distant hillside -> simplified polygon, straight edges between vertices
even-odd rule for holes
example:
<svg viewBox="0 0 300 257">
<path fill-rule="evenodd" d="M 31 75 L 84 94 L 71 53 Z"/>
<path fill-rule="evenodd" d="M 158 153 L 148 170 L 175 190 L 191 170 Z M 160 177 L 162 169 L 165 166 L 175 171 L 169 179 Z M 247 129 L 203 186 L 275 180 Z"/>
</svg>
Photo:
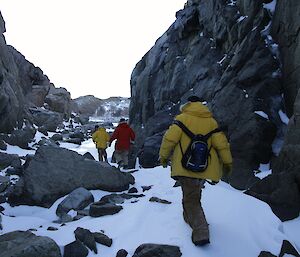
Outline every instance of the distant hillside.
<svg viewBox="0 0 300 257">
<path fill-rule="evenodd" d="M 100 99 L 91 95 L 83 96 L 72 100 L 72 111 L 82 115 L 93 117 L 102 118 L 105 120 L 113 121 L 121 117 L 128 117 L 129 113 L 129 109 L 130 99 L 123 97 L 111 97 L 107 99 Z"/>
</svg>

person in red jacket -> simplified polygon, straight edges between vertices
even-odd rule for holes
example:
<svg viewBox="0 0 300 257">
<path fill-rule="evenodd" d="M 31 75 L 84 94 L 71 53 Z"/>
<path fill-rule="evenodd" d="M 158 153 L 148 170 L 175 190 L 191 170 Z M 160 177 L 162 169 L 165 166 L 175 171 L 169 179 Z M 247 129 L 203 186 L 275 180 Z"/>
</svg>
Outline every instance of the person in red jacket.
<svg viewBox="0 0 300 257">
<path fill-rule="evenodd" d="M 115 151 L 114 155 L 119 168 L 122 167 L 125 169 L 129 168 L 128 167 L 128 156 L 131 142 L 132 143 L 134 143 L 135 138 L 135 134 L 133 130 L 129 126 L 124 118 L 121 118 L 118 125 L 112 135 L 110 139 L 110 144 L 115 140 L 117 140 L 115 146 Z"/>
</svg>

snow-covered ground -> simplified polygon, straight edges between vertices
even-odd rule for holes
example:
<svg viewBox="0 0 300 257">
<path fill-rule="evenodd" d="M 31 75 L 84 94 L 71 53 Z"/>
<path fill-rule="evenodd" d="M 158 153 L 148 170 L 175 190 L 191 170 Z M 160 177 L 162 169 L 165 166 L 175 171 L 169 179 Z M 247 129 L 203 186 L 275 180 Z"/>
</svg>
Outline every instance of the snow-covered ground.
<svg viewBox="0 0 300 257">
<path fill-rule="evenodd" d="M 138 199 L 137 203 L 130 200 L 124 202 L 122 211 L 115 215 L 96 218 L 85 217 L 77 221 L 68 223 L 64 226 L 52 222 L 57 219 L 55 212 L 56 208 L 63 198 L 57 200 L 50 209 L 39 207 L 25 206 L 11 207 L 7 204 L 1 204 L 5 209 L 2 219 L 3 229 L 0 234 L 16 230 L 35 229 L 34 234 L 52 237 L 61 248 L 75 239 L 73 231 L 78 227 L 86 228 L 93 232 L 103 230 L 105 234 L 113 239 L 113 243 L 110 248 L 97 243 L 98 255 L 90 251 L 88 257 L 97 256 L 114 257 L 119 249 L 126 249 L 131 257 L 138 246 L 143 243 L 152 243 L 176 245 L 180 247 L 183 257 L 209 256 L 220 257 L 257 257 L 261 251 L 269 251 L 278 256 L 283 240 L 287 239 L 300 251 L 300 218 L 285 222 L 281 222 L 272 212 L 267 204 L 243 193 L 222 182 L 213 186 L 206 184 L 203 193 L 202 202 L 210 228 L 210 245 L 203 247 L 195 247 L 191 241 L 191 229 L 182 219 L 181 192 L 180 187 L 173 187 L 175 181 L 170 178 L 170 168 L 157 167 L 152 169 L 141 169 L 133 174 L 136 181 L 134 187 L 138 188 L 138 193 L 142 193 L 146 196 Z M 88 151 L 97 159 L 97 152 L 92 141 L 88 139 L 81 146 L 65 143 L 60 145 L 83 154 Z M 173 202 L 168 205 L 149 201 L 152 195 Z M 24 156 L 27 152 L 16 147 L 8 146 L 8 152 Z M 91 190 L 96 200 L 110 193 L 99 190 Z M 261 166 L 261 175 L 272 172 L 266 167 Z M 143 192 L 141 186 L 152 186 L 151 190 Z M 57 227 L 58 231 L 47 231 L 48 226 Z M 108 149 L 108 155 L 112 156 L 113 146 Z"/>
</svg>

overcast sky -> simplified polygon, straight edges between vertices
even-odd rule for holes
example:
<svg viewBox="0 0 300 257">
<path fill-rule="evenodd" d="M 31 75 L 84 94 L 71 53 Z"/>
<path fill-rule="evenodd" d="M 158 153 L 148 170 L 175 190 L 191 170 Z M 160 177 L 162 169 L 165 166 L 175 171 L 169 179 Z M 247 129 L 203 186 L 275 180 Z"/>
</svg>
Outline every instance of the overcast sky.
<svg viewBox="0 0 300 257">
<path fill-rule="evenodd" d="M 183 8 L 185 0 L 116 0 L 110 1 L 96 0 L 1 0 L 0 9 L 6 24 L 6 31 L 5 36 L 7 43 L 13 46 L 19 51 L 31 62 L 42 69 L 56 87 L 64 87 L 71 92 L 72 98 L 90 94 L 100 98 L 106 98 L 112 96 L 130 96 L 130 79 L 131 73 L 136 64 L 175 20 L 175 12 Z"/>
</svg>

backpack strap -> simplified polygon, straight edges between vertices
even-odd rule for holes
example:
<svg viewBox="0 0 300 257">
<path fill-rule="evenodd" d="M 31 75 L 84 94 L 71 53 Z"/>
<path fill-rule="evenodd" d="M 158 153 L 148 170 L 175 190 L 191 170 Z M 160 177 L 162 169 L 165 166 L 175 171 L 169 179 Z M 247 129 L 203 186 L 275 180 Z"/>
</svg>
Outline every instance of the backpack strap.
<svg viewBox="0 0 300 257">
<path fill-rule="evenodd" d="M 181 121 L 177 120 L 176 120 L 172 123 L 180 127 L 186 135 L 192 139 L 192 138 L 196 135 L 192 133 Z"/>
<path fill-rule="evenodd" d="M 172 123 L 178 126 L 182 129 L 185 134 L 191 138 L 192 138 L 196 135 L 192 133 L 181 121 L 177 120 L 176 120 Z M 207 140 L 211 135 L 215 133 L 223 131 L 219 128 L 217 128 L 209 132 L 205 135 L 202 136 Z"/>
<path fill-rule="evenodd" d="M 215 133 L 223 131 L 219 128 L 217 128 L 209 132 L 205 135 L 204 136 L 206 139 L 207 140 L 211 135 Z"/>
</svg>

